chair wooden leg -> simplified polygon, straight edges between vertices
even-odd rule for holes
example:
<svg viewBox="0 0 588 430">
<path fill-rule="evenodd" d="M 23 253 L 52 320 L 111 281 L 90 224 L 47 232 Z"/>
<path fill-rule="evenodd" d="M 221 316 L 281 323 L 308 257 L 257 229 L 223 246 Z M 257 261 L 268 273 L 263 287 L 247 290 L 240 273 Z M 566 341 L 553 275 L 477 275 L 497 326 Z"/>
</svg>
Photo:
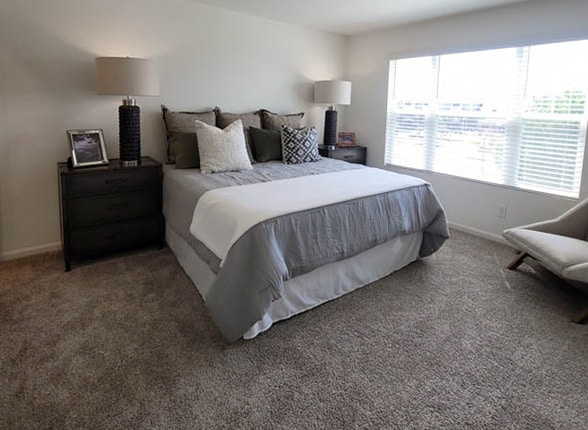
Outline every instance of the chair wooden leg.
<svg viewBox="0 0 588 430">
<path fill-rule="evenodd" d="M 588 322 L 588 308 L 587 308 L 582 312 L 577 316 L 578 317 L 573 318 L 573 322 L 580 324 L 582 324 Z"/>
<path fill-rule="evenodd" d="M 523 252 L 522 252 L 514 258 L 506 267 L 509 270 L 515 270 L 522 264 L 524 260 L 528 255 L 527 253 Z"/>
</svg>

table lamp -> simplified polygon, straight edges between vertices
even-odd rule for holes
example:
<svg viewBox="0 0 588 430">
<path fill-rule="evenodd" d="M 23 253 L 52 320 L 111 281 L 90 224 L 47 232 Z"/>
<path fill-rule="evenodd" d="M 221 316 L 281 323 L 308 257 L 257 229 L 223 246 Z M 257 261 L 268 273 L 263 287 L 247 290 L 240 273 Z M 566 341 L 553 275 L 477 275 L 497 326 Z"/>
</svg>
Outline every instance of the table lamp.
<svg viewBox="0 0 588 430">
<path fill-rule="evenodd" d="M 347 81 L 332 80 L 328 81 L 317 81 L 314 85 L 314 103 L 327 103 L 330 105 L 325 114 L 324 139 L 324 145 L 332 147 L 337 145 L 337 112 L 334 108 L 334 105 L 350 105 L 351 97 L 351 82 Z"/>
<path fill-rule="evenodd" d="M 119 142 L 121 166 L 136 166 L 140 164 L 141 155 L 140 110 L 133 96 L 159 96 L 159 84 L 157 72 L 155 66 L 151 60 L 125 57 L 98 57 L 96 61 L 97 89 L 98 94 L 107 95 L 124 95 L 123 103 L 119 108 Z"/>
</svg>

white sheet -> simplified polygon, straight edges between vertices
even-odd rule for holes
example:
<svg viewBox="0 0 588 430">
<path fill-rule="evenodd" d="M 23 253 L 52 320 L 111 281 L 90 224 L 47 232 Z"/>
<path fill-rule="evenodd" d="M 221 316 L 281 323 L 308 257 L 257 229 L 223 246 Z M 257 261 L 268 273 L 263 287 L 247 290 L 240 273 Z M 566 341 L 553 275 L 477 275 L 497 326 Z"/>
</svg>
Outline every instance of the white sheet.
<svg viewBox="0 0 588 430">
<path fill-rule="evenodd" d="M 194 211 L 190 231 L 193 236 L 207 246 L 223 262 L 233 244 L 250 228 L 263 221 L 279 216 L 341 202 L 425 184 L 422 179 L 374 168 L 367 167 L 360 169 L 348 170 L 267 182 L 221 188 L 208 191 L 199 199 Z"/>
</svg>

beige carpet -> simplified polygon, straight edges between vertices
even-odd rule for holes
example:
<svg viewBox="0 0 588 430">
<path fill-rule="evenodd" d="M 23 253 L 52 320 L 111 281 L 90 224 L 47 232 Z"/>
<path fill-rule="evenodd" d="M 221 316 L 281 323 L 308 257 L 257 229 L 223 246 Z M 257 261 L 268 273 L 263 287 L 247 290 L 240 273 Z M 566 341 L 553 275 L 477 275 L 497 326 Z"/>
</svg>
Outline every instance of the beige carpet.
<svg viewBox="0 0 588 430">
<path fill-rule="evenodd" d="M 505 247 L 455 231 L 440 253 L 345 297 L 277 325 L 254 340 L 227 345 L 216 331 L 198 294 L 169 250 L 154 250 L 83 264 L 64 274 L 60 255 L 53 254 L 0 264 L 0 429 L 101 429 L 334 428 L 530 428 L 586 429 L 588 421 L 588 327 L 570 323 L 570 316 L 582 308 L 584 297 L 540 269 L 524 265 L 516 273 L 502 270 L 513 254 Z"/>
</svg>

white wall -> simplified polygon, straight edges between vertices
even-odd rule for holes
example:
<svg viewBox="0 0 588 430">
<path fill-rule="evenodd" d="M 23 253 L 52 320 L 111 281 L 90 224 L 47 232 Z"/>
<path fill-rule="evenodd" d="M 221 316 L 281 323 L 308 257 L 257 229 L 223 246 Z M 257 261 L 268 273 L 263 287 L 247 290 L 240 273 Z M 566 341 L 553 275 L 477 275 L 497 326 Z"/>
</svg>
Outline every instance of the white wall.
<svg viewBox="0 0 588 430">
<path fill-rule="evenodd" d="M 383 168 L 389 59 L 438 53 L 453 52 L 509 46 L 515 44 L 536 43 L 588 38 L 588 2 L 584 0 L 555 0 L 551 1 L 534 1 L 480 12 L 454 16 L 352 37 L 348 40 L 347 77 L 353 84 L 352 104 L 347 112 L 347 128 L 356 131 L 359 143 L 368 146 L 368 164 Z M 450 221 L 489 236 L 497 237 L 503 229 L 557 216 L 574 204 L 572 200 L 479 183 L 450 176 L 405 169 L 393 168 L 397 171 L 422 177 L 432 183 L 447 210 Z M 585 152 L 584 173 L 581 188 L 581 197 L 588 197 L 588 151 Z M 498 205 L 508 205 L 508 217 L 504 219 L 496 217 Z"/>
<path fill-rule="evenodd" d="M 165 102 L 170 108 L 201 109 L 219 106 L 226 112 L 245 112 L 264 107 L 284 113 L 306 110 L 306 121 L 322 127 L 322 109 L 312 105 L 312 80 L 340 78 L 344 70 L 345 41 L 342 37 L 227 11 L 182 0 L 1 0 L 0 5 L 0 260 L 55 247 L 59 241 L 59 220 L 56 163 L 67 159 L 68 151 L 65 130 L 80 128 L 103 128 L 106 140 L 108 157 L 118 157 L 118 125 L 117 110 L 121 97 L 96 95 L 94 89 L 94 58 L 98 56 L 131 56 L 156 59 L 160 69 L 161 97 L 137 99 L 142 111 L 142 153 L 164 160 L 165 142 L 159 104 Z"/>
</svg>

